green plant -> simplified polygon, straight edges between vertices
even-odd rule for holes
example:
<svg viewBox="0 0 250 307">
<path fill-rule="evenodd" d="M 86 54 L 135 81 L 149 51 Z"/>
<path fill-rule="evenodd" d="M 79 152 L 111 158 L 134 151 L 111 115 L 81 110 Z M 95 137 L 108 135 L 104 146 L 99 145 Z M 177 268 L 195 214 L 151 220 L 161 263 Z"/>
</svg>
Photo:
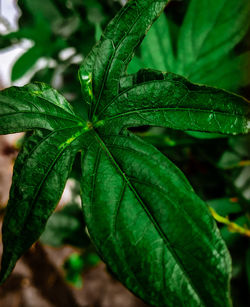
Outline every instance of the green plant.
<svg viewBox="0 0 250 307">
<path fill-rule="evenodd" d="M 118 278 L 133 292 L 152 305 L 163 306 L 230 306 L 229 282 L 231 270 L 230 256 L 205 202 L 197 196 L 181 171 L 158 150 L 132 133 L 128 128 L 148 125 L 182 130 L 201 131 L 233 135 L 248 133 L 250 120 L 249 102 L 240 96 L 215 88 L 193 84 L 182 76 L 144 68 L 133 74 L 126 74 L 126 70 L 136 48 L 140 43 L 151 25 L 164 9 L 168 1 L 131 0 L 116 16 L 107 27 L 101 39 L 81 65 L 79 73 L 84 103 L 88 111 L 87 121 L 77 115 L 63 96 L 46 84 L 40 83 L 30 84 L 20 88 L 12 87 L 0 93 L 1 112 L 0 133 L 5 134 L 33 130 L 33 134 L 25 141 L 15 164 L 12 187 L 3 226 L 3 237 L 4 251 L 2 260 L 1 281 L 3 283 L 13 269 L 17 260 L 40 236 L 61 195 L 77 152 L 82 151 L 81 189 L 84 218 L 93 243 L 101 256 Z"/>
<path fill-rule="evenodd" d="M 195 0 L 189 0 L 181 25 L 177 26 L 175 20 L 168 14 L 162 14 L 152 27 L 142 44 L 140 50 L 140 56 L 134 57 L 129 67 L 129 72 L 133 73 L 139 68 L 143 68 L 147 67 L 165 71 L 169 71 L 187 77 L 190 81 L 222 88 L 227 90 L 236 91 L 241 87 L 249 84 L 249 61 L 250 55 L 249 51 L 242 47 L 236 52 L 235 47 L 246 34 L 249 29 L 249 24 L 250 6 L 249 1 L 245 0 L 238 1 L 232 0 L 227 1 L 221 0 L 217 1 Z M 232 77 L 237 75 L 237 79 Z"/>
</svg>

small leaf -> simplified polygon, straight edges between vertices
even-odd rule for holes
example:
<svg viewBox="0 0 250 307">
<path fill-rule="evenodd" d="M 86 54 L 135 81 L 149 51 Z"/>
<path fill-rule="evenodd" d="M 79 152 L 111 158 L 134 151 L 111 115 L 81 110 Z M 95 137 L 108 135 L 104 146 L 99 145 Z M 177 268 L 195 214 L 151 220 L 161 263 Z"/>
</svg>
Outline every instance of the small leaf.
<svg viewBox="0 0 250 307">
<path fill-rule="evenodd" d="M 226 216 L 233 213 L 239 213 L 243 210 L 242 209 L 238 201 L 238 199 L 230 198 L 221 198 L 219 199 L 215 199 L 207 201 L 207 204 L 213 208 L 217 213 L 223 216 Z"/>
<path fill-rule="evenodd" d="M 12 69 L 12 71 L 11 78 L 12 82 L 17 80 L 21 78 L 24 75 L 35 65 L 38 60 L 38 59 L 42 57 L 44 51 L 36 46 L 34 46 L 32 47 L 19 58 L 15 63 Z"/>
<path fill-rule="evenodd" d="M 229 249 L 233 248 L 238 242 L 239 244 L 239 240 L 244 239 L 242 235 L 242 234 L 235 232 L 230 231 L 228 228 L 228 226 L 224 226 L 220 229 L 222 237 Z M 241 215 L 241 216 L 234 220 L 233 222 L 237 225 L 242 226 L 240 227 L 245 227 L 245 226 L 248 222 L 248 220 L 246 216 L 245 215 Z"/>
</svg>

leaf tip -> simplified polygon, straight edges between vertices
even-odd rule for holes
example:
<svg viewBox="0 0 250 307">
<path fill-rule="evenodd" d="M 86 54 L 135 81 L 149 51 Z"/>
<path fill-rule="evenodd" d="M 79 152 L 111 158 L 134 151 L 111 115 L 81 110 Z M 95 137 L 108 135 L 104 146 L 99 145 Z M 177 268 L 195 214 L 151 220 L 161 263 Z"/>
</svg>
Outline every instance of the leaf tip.
<svg viewBox="0 0 250 307">
<path fill-rule="evenodd" d="M 8 277 L 9 277 L 10 273 L 8 270 L 1 269 L 0 274 L 0 286 L 5 282 Z"/>
<path fill-rule="evenodd" d="M 0 285 L 1 285 L 7 280 L 14 268 L 16 264 L 16 259 L 14 258 L 12 259 L 8 253 L 8 255 L 4 252 L 3 251 L 2 257 L 0 273 Z"/>
</svg>

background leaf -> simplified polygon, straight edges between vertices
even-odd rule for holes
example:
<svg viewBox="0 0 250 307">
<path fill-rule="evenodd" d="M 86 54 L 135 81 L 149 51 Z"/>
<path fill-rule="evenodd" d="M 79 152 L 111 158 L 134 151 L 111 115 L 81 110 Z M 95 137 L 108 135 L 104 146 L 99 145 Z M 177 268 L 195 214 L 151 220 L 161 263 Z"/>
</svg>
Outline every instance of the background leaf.
<svg viewBox="0 0 250 307">
<path fill-rule="evenodd" d="M 211 64 L 219 59 L 222 59 L 243 37 L 249 28 L 250 8 L 249 1 L 245 0 L 239 1 L 232 0 L 230 1 L 222 0 L 210 2 L 203 0 L 191 0 L 189 7 L 181 28 L 178 43 L 178 58 L 177 56 L 178 66 L 177 73 L 187 76 L 194 76 L 195 72 L 201 70 L 206 65 Z"/>
<path fill-rule="evenodd" d="M 69 204 L 62 209 L 52 214 L 52 215 L 48 220 L 45 230 L 41 236 L 40 241 L 45 244 L 55 247 L 59 247 L 65 244 L 69 244 L 78 247 L 83 248 L 89 245 L 90 241 L 85 231 L 85 225 L 82 214 L 82 210 L 80 209 L 79 205 L 75 204 Z"/>
<path fill-rule="evenodd" d="M 20 57 L 15 63 L 12 70 L 12 74 L 11 76 L 12 82 L 15 81 L 20 78 L 26 73 L 35 65 L 38 60 L 43 54 L 43 49 L 36 48 L 38 47 L 36 46 L 35 46 L 31 48 Z"/>
<path fill-rule="evenodd" d="M 133 67 L 133 70 L 131 71 L 131 66 L 136 64 L 136 61 L 140 61 L 137 65 L 141 68 L 148 68 L 166 71 L 175 72 L 176 61 L 173 48 L 169 26 L 169 21 L 164 14 L 162 14 L 158 19 L 153 25 L 144 39 L 141 46 L 140 51 L 140 58 L 136 57 L 129 66 L 130 67 L 129 72 L 136 72 L 136 67 Z"/>
<path fill-rule="evenodd" d="M 164 13 L 152 27 L 143 42 L 140 48 L 140 54 L 132 60 L 128 68 L 129 73 L 133 73 L 137 71 L 141 68 L 152 68 L 179 74 L 186 77 L 193 82 L 214 86 L 233 91 L 237 90 L 241 87 L 249 84 L 249 51 L 241 47 L 238 51 L 234 51 L 235 46 L 240 42 L 249 29 L 250 6 L 247 0 L 239 1 L 235 0 L 205 1 L 189 0 L 187 10 L 184 15 L 184 20 L 179 26 L 177 23 L 178 11 L 173 11 L 172 16 L 168 9 L 164 17 Z M 183 2 L 181 8 L 185 7 Z M 238 78 L 233 78 L 236 74 Z"/>
</svg>

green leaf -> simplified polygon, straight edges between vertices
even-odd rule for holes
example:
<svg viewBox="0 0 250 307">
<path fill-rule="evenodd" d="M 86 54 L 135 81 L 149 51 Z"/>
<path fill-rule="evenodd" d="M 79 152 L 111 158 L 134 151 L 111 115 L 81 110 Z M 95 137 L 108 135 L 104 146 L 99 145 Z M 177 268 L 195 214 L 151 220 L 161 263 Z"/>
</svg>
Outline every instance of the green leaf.
<svg viewBox="0 0 250 307">
<path fill-rule="evenodd" d="M 42 84 L 31 84 L 21 88 L 12 87 L 0 93 L 1 113 L 1 120 L 0 129 L 1 133 L 9 133 L 28 130 L 36 130 L 32 136 L 27 139 L 21 152 L 16 160 L 10 196 L 3 224 L 3 252 L 0 279 L 1 284 L 6 279 L 13 269 L 17 260 L 39 237 L 43 231 L 48 218 L 52 213 L 60 198 L 77 151 L 85 145 L 80 141 L 82 135 L 88 131 L 87 123 L 75 116 L 68 102 L 58 92 L 46 85 Z"/>
<path fill-rule="evenodd" d="M 210 10 L 203 7 L 208 5 L 206 1 L 201 1 L 191 0 L 185 19 L 184 23 L 181 27 L 178 49 L 177 51 L 179 58 L 177 59 L 173 51 L 174 47 L 169 24 L 172 21 L 163 14 L 150 30 L 140 48 L 141 54 L 140 58 L 135 57 L 130 64 L 129 71 L 134 72 L 144 67 L 148 67 L 180 74 L 187 77 L 193 82 L 217 87 L 232 91 L 236 91 L 240 88 L 249 84 L 249 51 L 237 56 L 232 51 L 229 55 L 230 50 L 242 39 L 249 27 L 249 17 L 246 23 L 246 18 L 250 13 L 249 1 L 239 1 L 231 0 L 227 1 L 227 9 L 220 12 L 220 17 L 213 25 L 213 20 L 216 16 L 211 14 Z M 208 30 L 210 31 L 203 43 L 210 45 L 214 58 L 210 60 L 211 53 L 202 54 L 203 49 L 198 47 L 202 33 Z M 221 137 L 217 134 L 200 132 L 186 132 L 194 137 L 203 139 Z M 225 35 L 218 36 L 216 31 L 222 27 L 228 36 L 234 32 L 238 36 L 225 42 L 222 47 L 219 42 L 224 40 Z M 215 1 L 211 4 L 214 11 L 220 11 L 220 7 Z M 231 11 L 231 6 L 235 6 L 239 12 L 235 18 L 235 10 Z M 233 18 L 235 26 L 227 27 L 227 23 L 232 23 Z M 224 45 L 224 52 L 222 56 L 220 50 Z M 198 16 L 202 18 L 195 18 L 198 12 L 203 12 Z M 201 57 L 202 64 L 195 57 Z M 234 13 L 234 15 L 231 19 L 225 16 L 229 16 Z M 187 65 L 190 59 L 194 61 Z M 178 36 L 178 31 L 173 35 Z M 237 75 L 237 78 L 232 77 Z M 192 74 L 190 70 L 194 71 Z"/>
<path fill-rule="evenodd" d="M 169 127 L 176 129 L 238 134 L 247 132 L 249 128 L 249 102 L 239 96 L 217 89 L 192 84 L 182 77 L 151 70 L 143 70 L 133 75 L 126 75 L 126 69 L 135 49 L 139 44 L 153 22 L 164 8 L 168 1 L 158 1 L 130 0 L 109 25 L 101 38 L 81 67 L 79 73 L 85 103 L 89 103 L 89 121 L 85 122 L 76 116 L 67 103 L 59 94 L 46 86 L 42 88 L 32 85 L 21 89 L 12 88 L 0 94 L 1 114 L 0 132 L 5 133 L 38 129 L 33 136 L 42 133 L 38 140 L 30 145 L 31 139 L 26 142 L 24 149 L 17 161 L 11 194 L 3 229 L 4 249 L 2 264 L 2 280 L 6 279 L 19 257 L 40 235 L 61 194 L 76 153 L 82 148 L 82 198 L 84 215 L 89 233 L 101 256 L 120 280 L 138 296 L 155 306 L 231 306 L 229 291 L 231 264 L 229 254 L 205 203 L 197 196 L 181 171 L 156 149 L 128 132 L 125 128 L 145 125 Z"/>
<path fill-rule="evenodd" d="M 70 255 L 70 256 L 66 261 L 64 264 L 65 278 L 67 281 L 75 287 L 80 288 L 83 286 L 83 281 L 82 274 L 84 267 L 84 261 L 82 255 L 81 255 L 77 253 L 74 253 Z"/>
<path fill-rule="evenodd" d="M 85 250 L 82 254 L 74 253 L 70 255 L 70 256 L 65 262 L 63 266 L 65 273 L 65 279 L 71 284 L 78 288 L 81 288 L 83 284 L 82 276 L 84 272 L 91 268 L 98 265 L 100 263 L 100 259 L 96 253 L 90 250 L 92 248 Z"/>
<path fill-rule="evenodd" d="M 14 175 L 6 214 L 4 220 L 2 231 L 2 238 L 4 247 L 0 278 L 1 283 L 6 279 L 13 269 L 17 260 L 39 237 L 43 231 L 48 218 L 52 213 L 60 198 L 70 171 L 76 152 L 79 148 L 75 144 L 76 137 L 72 138 L 73 134 L 79 132 L 79 128 L 64 128 L 63 131 L 55 131 L 51 132 L 44 137 L 37 137 L 37 135 L 28 139 L 17 159 L 15 164 Z M 65 139 L 71 140 L 65 142 Z"/>
<path fill-rule="evenodd" d="M 98 115 L 100 121 L 109 122 L 113 129 L 118 129 L 146 125 L 167 127 L 175 129 L 212 132 L 228 134 L 235 134 L 246 133 L 249 131 L 250 117 L 250 105 L 248 101 L 241 97 L 219 89 L 192 84 L 187 79 L 171 73 L 152 73 L 152 71 L 143 70 L 138 72 L 137 77 L 137 84 L 131 87 L 127 87 L 102 109 Z M 149 81 L 153 76 L 155 80 L 157 75 L 157 80 Z"/>
<path fill-rule="evenodd" d="M 178 43 L 178 55 L 177 59 L 179 67 L 176 72 L 188 76 L 194 75 L 196 71 L 202 70 L 203 66 L 210 64 L 228 54 L 231 49 L 243 38 L 249 28 L 250 12 L 249 0 L 243 0 L 239 1 L 235 0 L 228 1 L 228 0 L 209 1 L 203 0 L 191 0 L 188 10 L 181 28 Z"/>
<path fill-rule="evenodd" d="M 139 44 L 154 21 L 160 14 L 169 0 L 162 0 L 156 1 L 150 0 L 146 1 L 141 0 L 137 1 L 129 1 L 125 7 L 121 10 L 109 24 L 103 34 L 100 41 L 85 60 L 82 65 L 79 72 L 79 80 L 84 83 L 87 75 L 91 74 L 93 79 L 92 83 L 94 98 L 90 107 L 90 118 L 94 117 L 99 108 L 104 106 L 105 102 L 113 98 L 118 92 L 119 78 L 126 70 L 127 66 L 131 59 L 136 46 Z"/>
<path fill-rule="evenodd" d="M 1 110 L 0 133 L 5 134 L 19 132 L 36 129 L 45 129 L 50 130 L 59 129 L 63 126 L 64 127 L 78 126 L 81 124 L 82 120 L 76 117 L 70 106 L 63 96 L 61 96 L 58 92 L 47 85 L 42 83 L 37 83 L 33 84 L 30 84 L 23 87 L 12 87 L 0 92 L 0 106 Z"/>
<path fill-rule="evenodd" d="M 42 57 L 44 51 L 45 50 L 41 49 L 35 45 L 22 55 L 15 63 L 12 69 L 12 71 L 11 78 L 12 82 L 17 80 L 20 78 L 30 70 L 36 63 L 40 57 Z"/>
<path fill-rule="evenodd" d="M 212 139 L 225 138 L 228 136 L 226 135 L 225 135 L 217 133 L 202 132 L 196 131 L 187 131 L 186 133 L 191 136 L 197 139 Z"/>
<path fill-rule="evenodd" d="M 186 77 L 193 82 L 219 87 L 228 90 L 235 91 L 245 85 L 249 84 L 249 51 L 238 55 L 232 50 L 242 39 L 249 28 L 250 6 L 248 0 L 236 1 L 238 0 L 228 0 L 210 1 L 209 3 L 205 0 L 190 0 L 183 24 L 179 27 L 175 25 L 179 30 L 172 33 L 170 25 L 174 22 L 167 16 L 162 15 L 157 22 L 153 25 L 141 46 L 140 51 L 140 57 L 135 57 L 130 64 L 129 68 L 129 72 L 135 72 L 142 68 L 152 68 L 175 73 L 182 75 Z M 178 41 L 176 53 L 173 37 Z M 233 77 L 237 74 L 237 78 Z"/>
<path fill-rule="evenodd" d="M 246 52 L 237 56 L 233 54 L 226 56 L 211 64 L 204 65 L 203 67 L 192 76 L 190 78 L 191 81 L 194 82 L 206 84 L 211 86 L 215 86 L 221 88 L 232 91 L 237 91 L 241 87 L 249 85 L 250 81 L 249 77 L 250 63 L 250 52 Z M 237 78 L 233 77 L 237 75 Z"/>
<path fill-rule="evenodd" d="M 243 237 L 242 234 L 236 233 L 238 232 L 233 232 L 228 229 L 228 226 L 224 226 L 220 229 L 222 237 L 226 244 L 229 249 L 233 248 Z M 245 215 L 241 215 L 241 216 L 234 220 L 232 222 L 242 227 L 245 227 L 243 226 L 247 225 L 248 221 L 247 217 Z"/>
<path fill-rule="evenodd" d="M 141 48 L 140 47 L 141 53 L 141 57 L 142 61 L 136 65 L 141 67 L 139 68 L 152 68 L 165 71 L 174 72 L 175 67 L 176 65 L 176 61 L 173 49 L 173 45 L 171 40 L 170 31 L 168 23 L 169 22 L 165 15 L 166 14 L 162 14 L 154 24 L 143 41 Z M 140 60 L 137 57 L 130 62 L 135 64 L 135 60 L 136 61 Z"/>
<path fill-rule="evenodd" d="M 28 10 L 35 20 L 38 16 L 42 16 L 47 19 L 47 21 L 51 24 L 52 24 L 56 22 L 61 21 L 62 17 L 59 11 L 56 6 L 56 1 L 46 0 L 46 4 L 39 0 L 23 0 L 24 4 L 22 6 L 24 5 Z"/>
<path fill-rule="evenodd" d="M 96 141 L 92 143 L 88 150 L 87 154 L 83 154 L 82 202 L 85 219 L 91 237 L 97 249 L 117 277 L 130 289 L 149 303 L 155 306 L 208 306 L 229 306 L 228 280 L 230 273 L 230 261 L 228 253 L 204 202 L 196 195 L 184 176 L 169 160 L 152 146 L 135 137 L 125 135 L 115 136 L 100 136 L 96 134 Z"/>
</svg>

